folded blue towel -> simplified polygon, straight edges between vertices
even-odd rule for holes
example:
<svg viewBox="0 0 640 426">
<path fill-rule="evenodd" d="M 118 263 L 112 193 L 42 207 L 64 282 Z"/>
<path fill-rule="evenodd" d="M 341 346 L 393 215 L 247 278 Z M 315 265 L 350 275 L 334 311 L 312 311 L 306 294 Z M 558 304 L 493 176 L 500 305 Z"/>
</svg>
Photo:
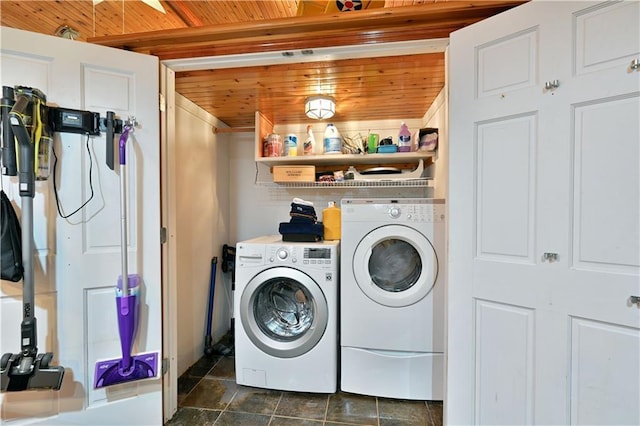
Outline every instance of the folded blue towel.
<svg viewBox="0 0 640 426">
<path fill-rule="evenodd" d="M 321 239 L 324 237 L 324 227 L 322 222 L 312 223 L 295 223 L 283 222 L 279 224 L 279 233 L 283 236 L 291 234 L 302 234 L 311 235 L 317 237 Z"/>
<path fill-rule="evenodd" d="M 316 217 L 316 213 L 314 208 L 315 207 L 296 203 L 291 203 L 291 214 L 299 214 L 311 216 Z"/>
<path fill-rule="evenodd" d="M 308 216 L 303 215 L 291 214 L 291 218 L 289 222 L 290 223 L 309 223 L 313 224 L 317 222 L 316 218 Z"/>
</svg>

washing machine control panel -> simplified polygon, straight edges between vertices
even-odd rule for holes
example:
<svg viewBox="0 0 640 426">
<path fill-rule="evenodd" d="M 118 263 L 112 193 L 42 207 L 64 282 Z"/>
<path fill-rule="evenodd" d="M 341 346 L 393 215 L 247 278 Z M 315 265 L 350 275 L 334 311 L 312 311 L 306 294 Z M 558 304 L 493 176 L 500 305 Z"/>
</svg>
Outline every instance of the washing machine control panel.
<svg viewBox="0 0 640 426">
<path fill-rule="evenodd" d="M 293 245 L 291 246 L 272 246 L 268 248 L 267 259 L 267 263 L 282 264 L 298 264 L 322 267 L 329 267 L 334 264 L 337 254 L 332 248 L 326 247 L 314 247 Z"/>
</svg>

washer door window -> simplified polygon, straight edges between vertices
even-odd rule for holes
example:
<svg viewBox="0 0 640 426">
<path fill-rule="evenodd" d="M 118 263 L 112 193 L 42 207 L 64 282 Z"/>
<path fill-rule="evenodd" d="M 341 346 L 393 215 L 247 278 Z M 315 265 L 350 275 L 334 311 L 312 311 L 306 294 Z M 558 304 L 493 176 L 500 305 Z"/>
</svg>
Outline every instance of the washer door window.
<svg viewBox="0 0 640 426">
<path fill-rule="evenodd" d="M 387 225 L 373 230 L 362 239 L 356 248 L 353 259 L 353 269 L 357 284 L 364 293 L 372 300 L 382 305 L 392 307 L 400 307 L 412 305 L 425 297 L 431 290 L 435 284 L 438 272 L 438 262 L 434 247 L 431 243 L 423 234 L 412 228 L 398 225 Z"/>
<path fill-rule="evenodd" d="M 322 291 L 315 281 L 301 271 L 284 267 L 278 267 L 263 271 L 254 277 L 247 285 L 241 297 L 240 312 L 242 327 L 254 345 L 266 353 L 275 357 L 286 358 L 299 356 L 311 350 L 321 339 L 326 329 L 328 321 L 328 309 L 326 299 Z"/>
</svg>

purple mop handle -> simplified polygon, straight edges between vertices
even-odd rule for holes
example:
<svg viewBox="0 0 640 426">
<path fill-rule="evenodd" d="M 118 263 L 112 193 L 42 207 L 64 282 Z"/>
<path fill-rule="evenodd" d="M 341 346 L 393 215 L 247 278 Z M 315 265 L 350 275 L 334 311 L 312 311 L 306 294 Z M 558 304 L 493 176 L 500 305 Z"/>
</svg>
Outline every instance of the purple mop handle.
<svg viewBox="0 0 640 426">
<path fill-rule="evenodd" d="M 131 126 L 125 125 L 124 128 L 123 132 L 120 137 L 119 142 L 119 158 L 120 156 L 119 163 L 121 165 L 125 165 L 126 163 L 126 143 L 128 139 L 129 133 L 131 129 Z"/>
<path fill-rule="evenodd" d="M 127 208 L 126 189 L 127 184 L 125 167 L 126 163 L 126 143 L 132 127 L 125 124 L 119 142 L 119 154 L 121 194 L 121 251 L 122 273 L 121 278 L 118 283 L 118 288 L 122 291 L 122 295 L 116 298 L 116 302 L 118 314 L 119 333 L 121 342 L 122 358 L 120 365 L 120 369 L 124 372 L 128 371 L 132 365 L 132 358 L 131 354 L 137 321 L 137 295 L 130 294 L 129 288 L 128 261 L 128 254 L 126 212 Z M 137 286 L 137 281 L 133 286 Z"/>
<path fill-rule="evenodd" d="M 127 224 L 126 219 L 127 207 L 126 188 L 127 184 L 126 179 L 126 171 L 125 167 L 126 163 L 126 144 L 129 134 L 133 127 L 129 125 L 125 125 L 119 140 L 119 151 L 120 177 L 120 187 L 121 225 L 121 245 L 122 284 L 123 296 L 129 296 L 128 273 L 128 267 L 127 250 L 128 246 L 127 241 Z M 125 308 L 127 308 L 127 303 L 125 300 Z"/>
</svg>

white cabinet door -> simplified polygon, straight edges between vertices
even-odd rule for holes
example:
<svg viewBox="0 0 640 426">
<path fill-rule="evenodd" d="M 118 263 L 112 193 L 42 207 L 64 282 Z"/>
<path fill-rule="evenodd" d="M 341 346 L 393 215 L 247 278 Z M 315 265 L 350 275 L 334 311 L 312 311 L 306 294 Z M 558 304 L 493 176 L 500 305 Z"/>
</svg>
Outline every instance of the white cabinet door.
<svg viewBox="0 0 640 426">
<path fill-rule="evenodd" d="M 640 72 L 631 68 L 632 59 L 640 59 L 639 19 L 640 2 L 545 2 L 531 2 L 452 34 L 449 55 L 450 124 L 450 252 L 446 418 L 450 424 L 640 424 L 638 377 L 640 373 L 640 309 L 628 301 L 640 292 L 640 178 L 637 165 L 640 156 L 639 115 Z"/>
<path fill-rule="evenodd" d="M 63 214 L 70 214 L 93 195 L 86 207 L 65 220 L 57 214 L 53 179 L 37 183 L 34 201 L 36 256 L 36 310 L 39 352 L 54 351 L 53 363 L 66 368 L 61 391 L 15 392 L 0 394 L 2 422 L 57 424 L 162 424 L 162 386 L 160 377 L 94 390 L 94 371 L 96 360 L 121 358 L 114 291 L 120 273 L 120 175 L 116 159 L 116 171 L 109 170 L 105 161 L 105 132 L 97 138 L 65 133 L 55 135 L 54 144 L 58 159 L 56 176 L 57 194 Z M 134 353 L 157 352 L 162 358 L 160 247 L 158 60 L 154 57 L 2 27 L 1 38 L 1 84 L 9 86 L 22 85 L 40 88 L 47 96 L 48 103 L 63 107 L 99 112 L 103 118 L 108 110 L 123 118 L 135 116 L 139 124 L 127 142 L 128 210 L 128 272 L 142 277 L 141 307 Z M 21 292 L 20 284 L 2 282 L 1 315 L 2 319 L 1 352 L 16 352 L 20 350 Z M 4 188 L 19 203 L 16 179 L 3 177 Z"/>
</svg>

